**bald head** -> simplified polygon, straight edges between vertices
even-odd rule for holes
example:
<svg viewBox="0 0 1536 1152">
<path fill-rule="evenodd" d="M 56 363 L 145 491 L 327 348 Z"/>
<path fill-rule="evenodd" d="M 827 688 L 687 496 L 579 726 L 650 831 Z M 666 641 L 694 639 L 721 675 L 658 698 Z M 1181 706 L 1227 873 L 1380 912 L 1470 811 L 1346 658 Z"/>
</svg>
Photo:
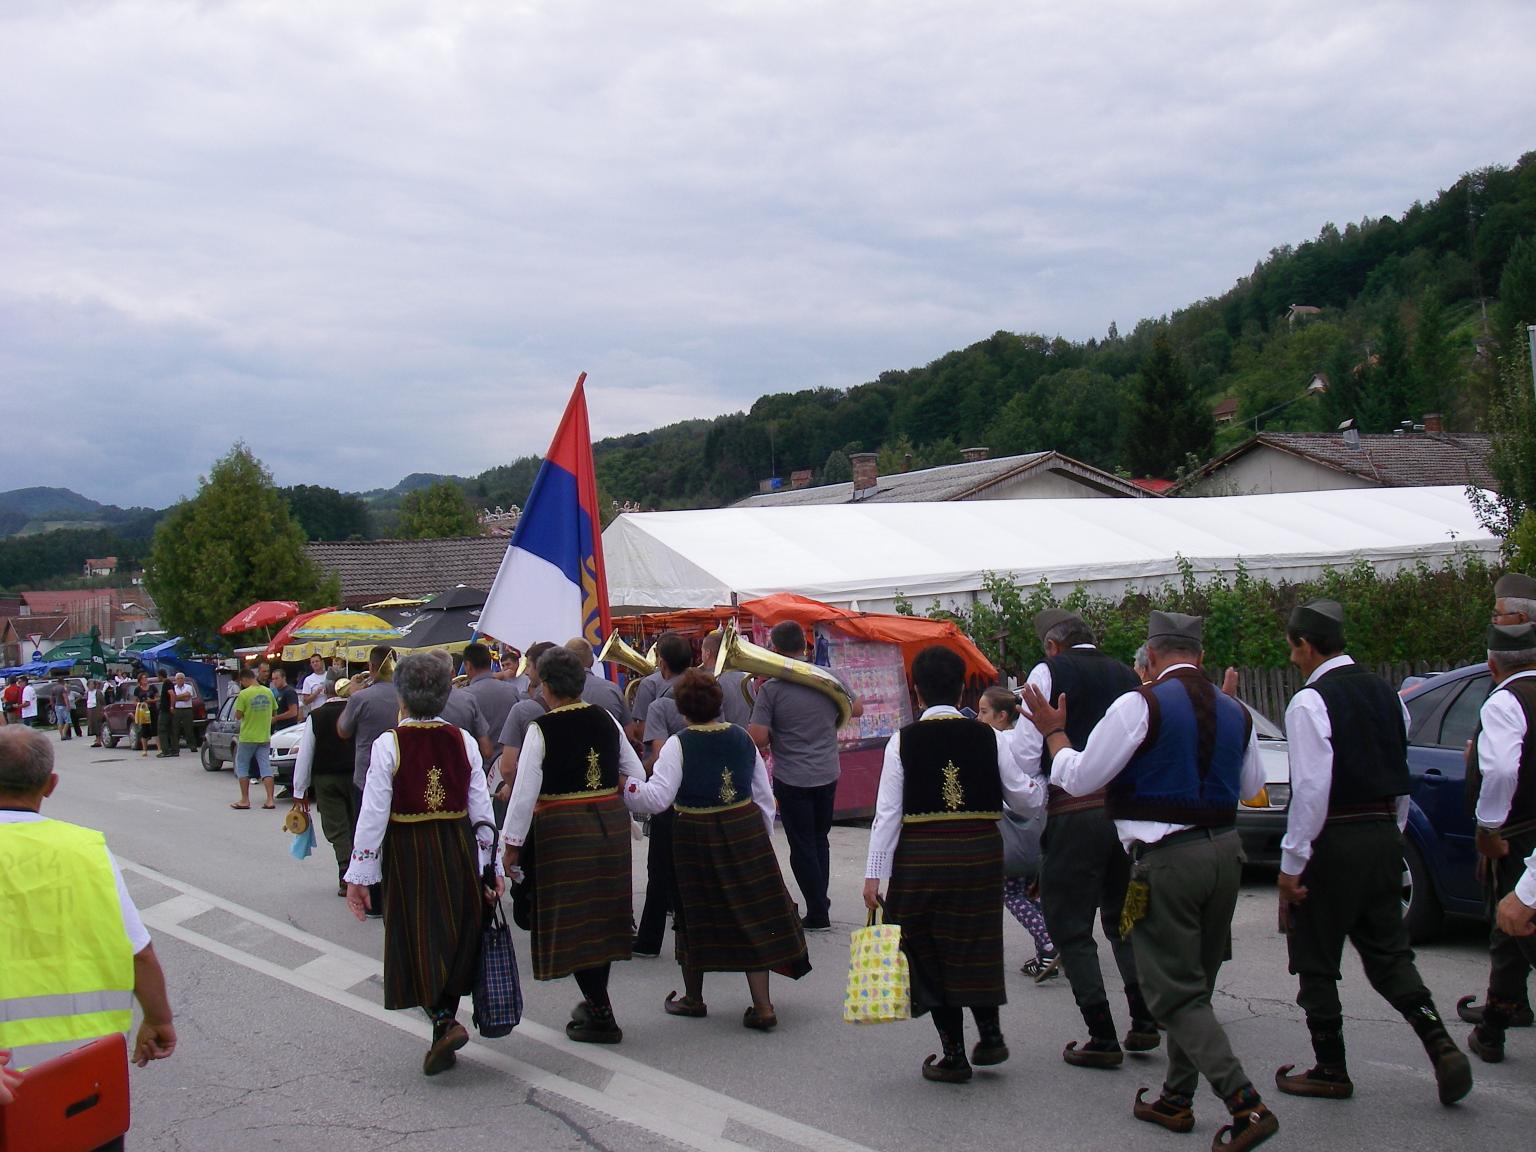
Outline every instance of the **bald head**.
<svg viewBox="0 0 1536 1152">
<path fill-rule="evenodd" d="M 569 640 L 564 644 L 565 649 L 575 654 L 582 664 L 583 668 L 589 670 L 593 667 L 595 661 L 594 652 L 591 644 L 583 638 L 578 637 Z"/>
<path fill-rule="evenodd" d="M 51 742 L 39 732 L 29 727 L 14 724 L 0 727 L 0 797 L 13 804 L 18 802 L 35 807 L 50 791 L 54 780 L 53 767 L 54 758 Z"/>
</svg>

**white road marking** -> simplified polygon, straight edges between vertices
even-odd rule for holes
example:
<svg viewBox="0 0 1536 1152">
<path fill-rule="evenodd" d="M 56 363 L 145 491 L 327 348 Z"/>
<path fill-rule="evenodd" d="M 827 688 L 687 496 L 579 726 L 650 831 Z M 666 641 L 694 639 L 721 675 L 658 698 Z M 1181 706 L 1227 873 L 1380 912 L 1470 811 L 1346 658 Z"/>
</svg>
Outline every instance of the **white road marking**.
<svg viewBox="0 0 1536 1152">
<path fill-rule="evenodd" d="M 814 1152 L 874 1152 L 869 1148 L 704 1087 L 605 1048 L 573 1043 L 563 1033 L 524 1018 L 513 1037 L 545 1044 L 613 1074 L 604 1089 L 593 1089 L 473 1040 L 459 1055 L 509 1074 L 533 1087 L 561 1096 L 604 1115 L 703 1152 L 751 1152 L 750 1148 L 722 1136 L 730 1120 Z M 428 1041 L 431 1025 L 418 1015 L 391 1011 L 346 989 L 383 971 L 379 961 L 119 856 L 119 866 L 182 894 L 140 909 L 147 926 L 239 965 Z M 322 954 L 292 970 L 186 927 L 184 922 L 216 907 Z"/>
</svg>

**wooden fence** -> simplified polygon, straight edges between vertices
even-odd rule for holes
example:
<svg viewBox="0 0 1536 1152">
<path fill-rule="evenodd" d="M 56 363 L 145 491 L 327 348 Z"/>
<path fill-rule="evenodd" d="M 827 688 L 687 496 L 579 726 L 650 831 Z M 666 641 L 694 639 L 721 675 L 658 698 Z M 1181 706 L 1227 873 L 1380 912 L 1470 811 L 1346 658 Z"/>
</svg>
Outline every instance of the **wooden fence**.
<svg viewBox="0 0 1536 1152">
<path fill-rule="evenodd" d="M 1285 709 L 1290 699 L 1302 686 L 1303 679 L 1294 665 L 1283 668 L 1239 668 L 1238 696 L 1283 729 Z M 1399 662 L 1376 665 L 1374 669 L 1396 688 L 1407 676 L 1428 674 L 1448 670 L 1450 666 L 1442 662 Z"/>
</svg>

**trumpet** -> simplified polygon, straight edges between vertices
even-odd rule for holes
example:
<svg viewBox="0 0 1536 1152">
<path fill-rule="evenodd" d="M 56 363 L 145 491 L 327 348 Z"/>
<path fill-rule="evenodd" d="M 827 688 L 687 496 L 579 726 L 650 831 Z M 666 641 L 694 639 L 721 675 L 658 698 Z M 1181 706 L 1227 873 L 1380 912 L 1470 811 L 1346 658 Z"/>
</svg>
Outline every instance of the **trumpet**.
<svg viewBox="0 0 1536 1152">
<path fill-rule="evenodd" d="M 610 635 L 595 658 L 598 663 L 611 662 L 617 663 L 634 673 L 624 688 L 624 696 L 627 704 L 632 701 L 641 679 L 652 674 L 657 670 L 654 644 L 648 655 L 642 655 L 624 640 L 618 632 L 614 631 Z"/>
<path fill-rule="evenodd" d="M 751 676 L 765 676 L 784 680 L 811 688 L 829 697 L 838 709 L 838 727 L 846 725 L 852 717 L 852 697 L 842 682 L 826 670 L 808 662 L 786 657 L 743 639 L 731 622 L 724 629 L 713 673 L 717 678 L 727 671 L 745 671 Z M 752 698 L 748 680 L 742 680 L 742 691 L 750 703 Z"/>
<path fill-rule="evenodd" d="M 363 671 L 343 683 L 338 681 L 337 697 L 345 698 L 370 686 L 375 682 L 392 682 L 396 661 L 395 654 L 392 649 L 380 666 L 376 675 L 370 670 Z"/>
</svg>

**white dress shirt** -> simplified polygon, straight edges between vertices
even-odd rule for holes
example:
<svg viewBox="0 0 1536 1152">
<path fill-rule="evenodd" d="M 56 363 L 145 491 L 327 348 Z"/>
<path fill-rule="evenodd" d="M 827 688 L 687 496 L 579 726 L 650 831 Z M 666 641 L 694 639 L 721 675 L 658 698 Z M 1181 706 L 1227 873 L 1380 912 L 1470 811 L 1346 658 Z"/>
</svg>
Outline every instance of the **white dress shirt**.
<svg viewBox="0 0 1536 1152">
<path fill-rule="evenodd" d="M 1519 770 L 1527 728 L 1524 711 L 1514 693 L 1495 688 L 1480 710 L 1481 731 L 1477 743 L 1478 763 L 1482 776 L 1476 808 L 1476 821 L 1482 828 L 1497 829 L 1507 821 L 1511 804 L 1519 781 Z M 1499 687 L 1519 679 L 1536 678 L 1536 669 L 1516 673 L 1500 683 Z"/>
<path fill-rule="evenodd" d="M 151 938 L 127 889 L 117 862 L 108 848 L 107 853 L 113 874 L 125 931 L 130 943 L 133 954 L 138 956 L 151 942 Z M 39 812 L 6 810 L 0 810 L 0 825 L 18 823 L 36 823 L 50 818 Z"/>
<path fill-rule="evenodd" d="M 1023 771 L 1032 776 L 1041 775 L 1043 771 L 1044 737 L 1030 720 L 1028 710 L 1021 697 L 1019 704 L 1021 720 L 1006 734 L 1014 756 Z M 1051 671 L 1047 663 L 1043 661 L 1036 664 L 1029 673 L 1026 683 L 1035 687 L 1049 703 L 1054 687 Z M 1091 645 L 1080 645 L 1076 647 L 1094 647 Z"/>
<path fill-rule="evenodd" d="M 543 780 L 543 761 L 546 750 L 540 726 L 535 722 L 528 726 L 518 758 L 517 771 L 502 830 L 506 845 L 521 846 L 529 833 Z M 619 773 L 633 780 L 645 780 L 644 768 L 623 730 L 618 719 L 605 709 L 600 709 L 609 717 L 618 733 Z M 582 707 L 600 707 L 585 703 Z M 626 790 L 621 780 L 620 791 Z"/>
<path fill-rule="evenodd" d="M 1515 892 L 1519 900 L 1529 907 L 1536 907 L 1536 851 L 1525 860 L 1525 872 L 1516 884 Z"/>
<path fill-rule="evenodd" d="M 900 732 L 890 736 L 886 747 L 877 796 L 875 816 L 871 827 L 865 878 L 888 879 L 891 873 L 894 856 L 902 831 L 904 788 L 904 769 L 900 755 Z M 1006 807 L 1020 815 L 1027 815 L 1046 802 L 1046 785 L 1039 777 L 1025 773 L 1013 754 L 1007 733 L 995 731 L 998 765 L 1004 800 Z M 961 713 L 952 706 L 935 706 L 924 711 L 920 720 L 948 717 L 961 717 Z"/>
<path fill-rule="evenodd" d="M 300 692 L 301 700 L 301 711 L 305 715 L 324 704 L 328 695 L 328 682 L 326 674 L 312 672 L 303 681 Z"/>
<path fill-rule="evenodd" d="M 373 743 L 354 840 L 353 854 L 344 879 L 349 884 L 372 885 L 381 882 L 383 845 L 391 811 L 393 782 L 399 759 L 398 743 L 392 729 L 380 735 Z M 467 805 L 469 819 L 475 823 L 483 822 L 494 825 L 494 817 L 480 753 L 474 737 L 458 728 L 470 765 Z M 493 859 L 499 875 L 503 866 L 495 849 L 495 838 L 476 831 L 481 868 Z M 429 721 L 404 720 L 400 726 L 415 726 Z M 437 717 L 431 723 L 446 723 Z"/>
<path fill-rule="evenodd" d="M 1051 782 L 1074 796 L 1086 795 L 1105 787 L 1125 769 L 1149 732 L 1149 711 L 1142 693 L 1133 691 L 1124 694 L 1115 700 L 1091 734 L 1083 749 L 1065 748 L 1053 757 Z M 1189 829 L 1192 825 L 1140 820 L 1115 820 L 1117 834 L 1128 851 L 1133 843 L 1152 844 L 1173 833 Z M 1266 783 L 1258 750 L 1256 734 L 1250 731 L 1239 780 L 1239 796 L 1245 798 L 1256 796 Z M 1159 681 L 1180 668 L 1195 668 L 1193 664 L 1181 663 L 1165 669 Z"/>
<path fill-rule="evenodd" d="M 683 752 L 679 735 L 673 734 L 665 740 L 655 760 L 649 780 L 631 778 L 623 790 L 624 801 L 631 812 L 641 815 L 653 815 L 663 812 L 674 803 L 683 779 Z M 751 788 L 752 798 L 760 810 L 769 836 L 774 832 L 775 803 L 766 765 L 760 753 L 754 752 L 755 758 Z M 724 726 L 717 724 L 698 726 L 706 731 Z"/>
<path fill-rule="evenodd" d="M 1350 656 L 1342 654 L 1327 660 L 1315 669 L 1287 707 L 1286 718 L 1291 795 L 1287 810 L 1287 830 L 1281 845 L 1282 857 L 1281 870 L 1289 875 L 1300 875 L 1312 855 L 1312 844 L 1325 826 L 1333 773 L 1333 755 L 1331 722 L 1322 696 L 1310 686 L 1331 670 L 1355 664 Z M 1397 817 L 1400 830 L 1405 826 L 1409 807 L 1409 796 L 1398 797 Z M 1405 733 L 1409 722 L 1406 708 L 1400 703 Z"/>
</svg>

